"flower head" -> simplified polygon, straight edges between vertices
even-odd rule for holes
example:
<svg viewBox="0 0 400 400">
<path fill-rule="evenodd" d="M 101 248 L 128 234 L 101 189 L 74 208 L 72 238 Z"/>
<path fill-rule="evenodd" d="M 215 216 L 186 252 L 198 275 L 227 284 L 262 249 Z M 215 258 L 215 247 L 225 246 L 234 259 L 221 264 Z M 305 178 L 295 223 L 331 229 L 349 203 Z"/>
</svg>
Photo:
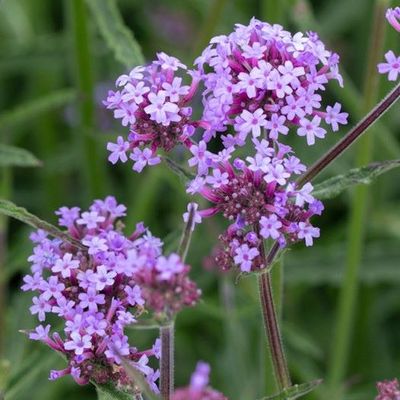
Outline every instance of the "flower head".
<svg viewBox="0 0 400 400">
<path fill-rule="evenodd" d="M 158 148 L 168 152 L 180 142 L 188 148 L 191 143 L 190 138 L 198 126 L 202 125 L 201 121 L 192 120 L 192 112 L 189 104 L 196 91 L 199 80 L 195 75 L 186 71 L 187 67 L 174 57 L 169 56 L 164 53 L 159 53 L 156 60 L 145 67 L 136 67 L 127 75 L 122 75 L 118 78 L 116 83 L 118 90 L 109 92 L 104 104 L 108 109 L 113 110 L 115 119 L 120 119 L 123 126 L 129 127 L 129 133 L 126 139 L 119 135 L 116 143 L 108 143 L 107 148 L 110 152 L 109 161 L 114 164 L 120 161 L 124 163 L 130 158 L 134 161 L 133 169 L 140 173 L 146 165 L 154 165 L 160 162 L 157 152 Z M 192 80 L 190 85 L 185 85 L 182 80 L 187 77 Z"/>
<path fill-rule="evenodd" d="M 149 358 L 143 359 L 143 353 L 129 345 L 125 327 L 134 324 L 145 308 L 159 316 L 165 313 L 171 315 L 183 307 L 194 305 L 199 298 L 200 292 L 195 283 L 188 278 L 190 267 L 184 264 L 177 255 L 162 256 L 162 242 L 153 236 L 142 224 L 138 224 L 136 231 L 126 238 L 116 223 L 118 218 L 125 215 L 126 207 L 117 203 L 114 197 L 109 196 L 103 200 L 95 200 L 88 211 L 81 212 L 78 208 L 61 208 L 57 213 L 60 217 L 60 225 L 67 227 L 68 233 L 81 243 L 86 250 L 61 241 L 49 238 L 40 231 L 32 236 L 35 246 L 33 255 L 28 258 L 32 265 L 32 274 L 24 277 L 23 291 L 36 291 L 30 310 L 43 324 L 38 325 L 29 335 L 29 339 L 41 341 L 65 356 L 69 365 L 64 371 L 51 371 L 50 379 L 56 379 L 69 374 L 81 385 L 90 381 L 101 383 L 112 381 L 118 384 L 129 385 L 129 380 L 121 366 L 121 355 L 140 369 L 146 376 L 151 386 L 157 391 L 156 380 L 159 374 L 147 365 Z M 53 313 L 65 322 L 63 332 L 50 334 L 51 326 L 43 323 Z M 150 356 L 156 353 L 150 348 L 144 352 Z"/>
<path fill-rule="evenodd" d="M 377 383 L 378 394 L 379 395 L 375 397 L 375 400 L 400 400 L 400 390 L 399 383 L 397 379 L 394 379 L 390 381 L 388 380 L 380 382 Z"/>
<path fill-rule="evenodd" d="M 212 38 L 210 44 L 195 62 L 206 88 L 203 95 L 204 111 L 203 118 L 210 126 L 203 138 L 206 142 L 217 132 L 225 132 L 229 126 L 234 125 L 237 137 L 235 145 L 243 145 L 249 132 L 254 137 L 260 136 L 261 129 L 266 129 L 270 139 L 277 140 L 279 135 L 286 135 L 293 126 L 299 135 L 303 133 L 301 121 L 312 121 L 312 128 L 307 135 L 307 144 L 314 144 L 314 137 L 322 137 L 325 130 L 319 127 L 327 113 L 321 109 L 321 97 L 319 93 L 324 90 L 329 80 L 336 79 L 342 85 L 342 78 L 338 72 L 339 57 L 327 49 L 315 33 L 310 32 L 305 35 L 299 32 L 293 35 L 286 31 L 279 25 L 271 25 L 253 18 L 247 26 L 237 24 L 233 33 Z M 335 120 L 338 124 L 346 123 L 345 112 L 342 117 Z"/>
</svg>

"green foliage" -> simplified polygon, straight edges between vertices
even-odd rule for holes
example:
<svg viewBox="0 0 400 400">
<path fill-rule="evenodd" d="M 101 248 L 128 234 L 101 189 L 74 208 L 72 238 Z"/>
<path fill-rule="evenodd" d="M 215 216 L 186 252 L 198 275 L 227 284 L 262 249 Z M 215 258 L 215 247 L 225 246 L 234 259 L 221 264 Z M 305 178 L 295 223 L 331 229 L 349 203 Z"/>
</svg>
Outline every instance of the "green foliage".
<svg viewBox="0 0 400 400">
<path fill-rule="evenodd" d="M 87 248 L 78 241 L 56 227 L 45 221 L 30 213 L 24 208 L 18 206 L 11 202 L 11 201 L 0 199 L 0 214 L 6 215 L 6 216 L 14 218 L 37 229 L 41 229 L 45 231 L 49 234 L 64 241 L 69 243 L 75 247 L 85 250 Z"/>
<path fill-rule="evenodd" d="M 313 195 L 320 200 L 330 199 L 337 196 L 350 187 L 355 185 L 364 184 L 369 184 L 380 175 L 400 166 L 400 160 L 389 160 L 391 161 L 378 162 L 372 163 L 364 167 L 352 169 L 346 173 L 331 178 L 321 183 L 314 186 Z"/>
<path fill-rule="evenodd" d="M 292 387 L 286 389 L 282 392 L 277 395 L 266 397 L 260 400 L 294 400 L 304 396 L 314 390 L 318 386 L 322 383 L 322 380 L 316 380 L 311 382 L 300 384 L 293 385 Z"/>
<path fill-rule="evenodd" d="M 133 34 L 124 24 L 116 4 L 116 0 L 105 0 L 101 1 L 95 0 L 86 0 L 87 3 L 93 15 L 101 33 L 110 49 L 114 52 L 115 58 L 127 68 L 131 68 L 144 63 L 144 58 L 140 47 L 133 35 Z"/>
<path fill-rule="evenodd" d="M 18 124 L 26 123 L 32 119 L 37 117 L 41 114 L 46 112 L 63 106 L 74 101 L 77 96 L 75 89 L 68 88 L 56 91 L 47 95 L 28 101 L 18 106 L 11 110 L 0 113 L 0 126 L 3 133 L 14 126 Z"/>
<path fill-rule="evenodd" d="M 133 395 L 129 393 L 121 391 L 114 387 L 110 384 L 104 384 L 100 385 L 96 385 L 96 389 L 98 398 L 98 400 L 131 400 L 133 399 Z"/>
<path fill-rule="evenodd" d="M 33 154 L 28 151 L 24 149 L 19 148 L 2 144 L 0 144 L 0 167 L 37 167 L 42 165 L 41 161 L 36 158 Z"/>
</svg>

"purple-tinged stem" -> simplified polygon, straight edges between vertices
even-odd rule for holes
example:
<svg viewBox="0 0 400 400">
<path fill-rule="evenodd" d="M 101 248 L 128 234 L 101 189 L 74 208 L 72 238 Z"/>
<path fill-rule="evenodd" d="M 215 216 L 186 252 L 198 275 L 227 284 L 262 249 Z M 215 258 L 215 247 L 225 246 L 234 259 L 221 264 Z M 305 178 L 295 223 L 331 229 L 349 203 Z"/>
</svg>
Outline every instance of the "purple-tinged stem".
<svg viewBox="0 0 400 400">
<path fill-rule="evenodd" d="M 163 400 L 170 400 L 173 393 L 174 387 L 174 323 L 172 320 L 168 325 L 160 326 L 161 346 L 160 375 L 160 387 L 161 395 Z"/>
<path fill-rule="evenodd" d="M 334 160 L 339 156 L 357 139 L 375 122 L 393 105 L 400 96 L 400 84 L 398 84 L 386 97 L 363 118 L 356 126 L 351 129 L 345 137 L 308 169 L 306 173 L 297 181 L 298 186 L 301 186 L 310 181 L 314 178 Z"/>
<path fill-rule="evenodd" d="M 291 386 L 291 380 L 283 347 L 272 291 L 272 283 L 270 271 L 267 269 L 266 271 L 258 275 L 259 294 L 265 331 L 267 336 L 277 383 L 280 392 L 284 389 Z M 265 265 L 268 265 L 268 258 L 265 253 L 264 243 L 261 243 L 259 247 L 260 255 L 265 262 Z M 259 226 L 257 223 L 254 228 L 256 232 L 259 232 Z"/>
</svg>

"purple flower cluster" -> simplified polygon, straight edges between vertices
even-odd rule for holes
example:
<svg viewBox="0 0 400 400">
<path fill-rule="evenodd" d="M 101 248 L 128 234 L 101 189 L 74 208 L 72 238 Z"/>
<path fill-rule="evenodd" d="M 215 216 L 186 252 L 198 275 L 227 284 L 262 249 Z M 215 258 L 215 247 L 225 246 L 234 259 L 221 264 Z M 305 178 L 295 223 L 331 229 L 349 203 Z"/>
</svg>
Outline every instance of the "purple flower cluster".
<svg viewBox="0 0 400 400">
<path fill-rule="evenodd" d="M 156 384 L 159 374 L 148 365 L 150 355 L 159 358 L 159 340 L 152 349 L 140 351 L 130 346 L 124 330 L 126 326 L 133 324 L 145 309 L 153 310 L 157 315 L 162 312 L 172 314 L 183 306 L 194 305 L 201 293 L 187 275 L 190 267 L 184 265 L 175 253 L 166 258 L 162 254 L 162 242 L 154 236 L 140 223 L 129 237 L 124 236 L 117 219 L 126 215 L 126 207 L 118 204 L 114 198 L 110 196 L 103 200 L 96 200 L 87 211 L 82 212 L 76 207 L 71 208 L 63 207 L 55 213 L 59 216 L 59 225 L 66 228 L 71 236 L 79 241 L 84 249 L 77 248 L 58 239 L 50 239 L 45 232 L 40 230 L 30 236 L 35 245 L 33 253 L 29 258 L 32 274 L 25 276 L 22 290 L 37 292 L 30 310 L 33 315 L 37 315 L 41 324 L 28 335 L 32 340 L 40 340 L 65 356 L 69 365 L 63 371 L 51 371 L 50 380 L 69 374 L 80 384 L 87 384 L 89 380 L 97 383 L 116 382 L 122 385 L 129 385 L 129 380 L 120 364 L 120 355 L 124 356 L 144 374 L 154 390 L 159 391 Z M 56 332 L 50 335 L 51 326 L 45 323 L 48 314 L 55 314 L 64 321 L 63 336 Z M 154 302 L 153 296 L 159 300 Z"/>
<path fill-rule="evenodd" d="M 377 385 L 378 393 L 379 391 L 378 396 L 376 396 L 375 400 L 400 400 L 400 390 L 399 383 L 397 379 L 392 379 L 394 380 L 388 381 L 378 382 Z"/>
<path fill-rule="evenodd" d="M 187 387 L 176 390 L 172 397 L 172 400 L 229 400 L 221 393 L 216 391 L 208 386 L 209 380 L 210 367 L 207 363 L 199 362 L 196 367 L 195 371 L 192 375 L 190 385 Z"/>
<path fill-rule="evenodd" d="M 378 72 L 382 74 L 388 74 L 388 81 L 396 81 L 400 73 L 400 56 L 396 56 L 392 50 L 389 50 L 385 55 L 386 62 L 378 64 Z M 396 7 L 394 8 L 389 8 L 386 13 L 386 17 L 388 21 L 393 27 L 396 31 L 400 32 L 400 7 Z"/>
<path fill-rule="evenodd" d="M 293 155 L 290 147 L 276 142 L 276 147 L 272 147 L 266 139 L 252 139 L 256 150 L 254 157 L 247 157 L 245 161 L 237 157 L 231 164 L 229 152 L 224 152 L 216 157 L 209 152 L 206 156 L 204 175 L 197 176 L 189 185 L 188 192 L 192 194 L 198 193 L 214 205 L 210 208 L 196 212 L 201 217 L 207 217 L 220 213 L 232 223 L 224 234 L 220 236 L 223 248 L 217 255 L 217 264 L 224 269 L 228 269 L 233 264 L 237 264 L 244 273 L 265 267 L 258 249 L 262 241 L 269 238 L 279 241 L 281 247 L 303 239 L 307 246 L 311 246 L 314 238 L 319 237 L 319 229 L 312 226 L 309 219 L 314 215 L 320 215 L 324 209 L 322 203 L 311 195 L 313 188 L 310 182 L 301 187 L 289 182 L 290 178 L 305 171 L 305 166 Z"/>
<path fill-rule="evenodd" d="M 169 56 L 164 53 L 158 53 L 156 61 L 145 67 L 141 66 L 135 68 L 127 75 L 120 75 L 115 84 L 120 88 L 116 91 L 109 91 L 105 104 L 108 109 L 114 110 L 114 117 L 121 120 L 122 126 L 129 126 L 129 134 L 126 139 L 119 135 L 116 143 L 108 143 L 107 148 L 110 152 L 109 161 L 114 164 L 119 161 L 124 162 L 128 161 L 127 151 L 133 163 L 133 169 L 140 173 L 146 165 L 154 165 L 161 162 L 156 150 L 160 148 L 169 152 L 178 142 L 190 147 L 190 138 L 198 126 L 203 122 L 191 120 L 192 110 L 188 105 L 196 91 L 199 80 L 195 74 L 191 73 L 192 82 L 190 86 L 184 84 L 182 78 L 176 74 L 185 70 L 185 75 L 191 75 L 186 71 L 187 67 L 176 58 Z"/>
<path fill-rule="evenodd" d="M 329 80 L 336 79 L 342 86 L 342 78 L 338 71 L 339 56 L 326 49 L 316 33 L 310 32 L 304 35 L 300 32 L 293 35 L 278 25 L 271 25 L 253 18 L 248 26 L 237 24 L 234 32 L 227 36 L 223 35 L 215 37 L 195 62 L 205 85 L 203 96 L 204 113 L 202 119 L 211 125 L 202 138 L 207 142 L 218 132 L 225 132 L 230 125 L 234 127 L 235 135 L 228 134 L 221 136 L 227 148 L 235 145 L 242 146 L 250 133 L 255 138 L 260 136 L 262 128 L 267 130 L 269 139 L 275 140 L 281 135 L 287 135 L 290 127 L 295 127 L 299 136 L 305 136 L 309 145 L 315 144 L 315 137 L 323 138 L 327 131 L 320 126 L 323 119 L 334 131 L 338 130 L 338 124 L 347 124 L 347 114 L 341 111 L 341 106 L 338 102 L 332 107 L 327 107 L 325 111 L 321 110 L 321 96 L 319 92 L 324 90 Z"/>
</svg>

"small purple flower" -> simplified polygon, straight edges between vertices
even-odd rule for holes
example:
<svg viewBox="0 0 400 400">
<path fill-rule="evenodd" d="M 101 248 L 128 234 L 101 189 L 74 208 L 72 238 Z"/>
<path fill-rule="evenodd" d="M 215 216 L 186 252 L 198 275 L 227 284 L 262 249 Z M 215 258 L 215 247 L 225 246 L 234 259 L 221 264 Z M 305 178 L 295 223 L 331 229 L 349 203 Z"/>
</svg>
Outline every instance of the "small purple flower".
<svg viewBox="0 0 400 400">
<path fill-rule="evenodd" d="M 48 281 L 44 280 L 43 280 L 41 284 L 40 289 L 42 292 L 41 297 L 46 300 L 50 300 L 53 296 L 56 299 L 62 296 L 62 292 L 65 288 L 65 285 L 59 281 L 57 276 L 51 276 Z"/>
<path fill-rule="evenodd" d="M 138 305 L 138 306 L 142 306 L 146 303 L 142 297 L 140 286 L 136 285 L 132 287 L 128 286 L 125 287 L 124 290 L 127 296 L 126 298 L 128 302 L 131 306 Z"/>
<path fill-rule="evenodd" d="M 85 239 L 81 241 L 83 244 L 88 247 L 88 252 L 90 255 L 94 255 L 98 253 L 103 252 L 108 250 L 108 248 L 106 240 L 97 236 L 94 236 L 89 239 Z"/>
<path fill-rule="evenodd" d="M 326 111 L 325 121 L 326 123 L 331 125 L 333 131 L 337 131 L 339 128 L 338 124 L 343 124 L 341 125 L 347 124 L 348 113 L 342 112 L 341 111 L 341 106 L 337 101 L 333 107 L 329 106 L 327 106 Z"/>
<path fill-rule="evenodd" d="M 107 286 L 111 286 L 113 285 L 115 276 L 117 275 L 115 271 L 108 271 L 106 266 L 104 265 L 99 265 L 95 274 L 90 277 L 95 285 L 96 290 L 100 291 L 102 290 Z"/>
<path fill-rule="evenodd" d="M 254 137 L 259 137 L 261 134 L 261 128 L 268 126 L 266 121 L 266 117 L 262 109 L 260 108 L 252 113 L 246 110 L 243 110 L 239 117 L 238 116 L 236 120 L 235 129 L 246 137 L 246 136 L 250 131 Z"/>
<path fill-rule="evenodd" d="M 277 216 L 278 215 L 272 214 L 271 215 L 267 217 L 265 216 L 261 217 L 260 222 L 261 229 L 260 232 L 261 236 L 266 239 L 270 237 L 273 239 L 278 239 L 280 235 L 280 231 L 279 231 L 282 226 L 282 224 L 279 220 Z"/>
<path fill-rule="evenodd" d="M 160 272 L 159 279 L 162 280 L 170 280 L 173 275 L 178 274 L 182 272 L 184 268 L 184 264 L 182 262 L 180 258 L 177 254 L 171 254 L 168 258 L 163 256 L 158 259 L 156 266 L 156 270 Z"/>
<path fill-rule="evenodd" d="M 166 101 L 166 91 L 159 91 L 158 94 L 153 93 L 149 93 L 148 98 L 151 104 L 144 108 L 145 112 L 150 115 L 151 119 L 166 126 L 168 126 L 170 122 L 179 122 L 181 118 L 178 114 L 179 109 L 177 105 L 173 103 Z"/>
<path fill-rule="evenodd" d="M 105 217 L 98 214 L 99 213 L 95 211 L 92 211 L 88 212 L 84 212 L 81 214 L 81 218 L 77 219 L 76 221 L 78 225 L 84 225 L 89 229 L 93 229 L 97 228 L 98 224 L 103 222 L 105 221 Z"/>
<path fill-rule="evenodd" d="M 77 260 L 72 259 L 73 255 L 70 253 L 65 253 L 62 258 L 58 259 L 55 264 L 52 268 L 52 272 L 57 273 L 61 273 L 61 274 L 63 278 L 67 278 L 71 276 L 71 271 L 76 269 L 79 268 L 79 261 Z"/>
<path fill-rule="evenodd" d="M 85 350 L 86 349 L 90 349 L 92 346 L 91 340 L 91 336 L 89 335 L 81 335 L 80 333 L 76 332 L 72 332 L 70 336 L 71 337 L 70 341 L 65 342 L 64 346 L 65 350 L 72 351 L 74 351 L 76 355 L 82 355 Z"/>
<path fill-rule="evenodd" d="M 152 151 L 150 149 L 146 148 L 142 150 L 138 148 L 135 148 L 129 157 L 134 161 L 133 170 L 140 173 L 146 165 L 148 165 L 152 166 L 160 163 L 161 161 L 160 157 L 154 155 Z"/>
<path fill-rule="evenodd" d="M 32 315 L 38 314 L 38 318 L 40 322 L 44 321 L 46 317 L 46 313 L 51 311 L 51 305 L 41 296 L 32 298 L 33 305 L 30 307 L 30 311 Z"/>
<path fill-rule="evenodd" d="M 289 130 L 289 129 L 285 124 L 286 118 L 283 116 L 279 116 L 279 115 L 275 113 L 273 114 L 272 114 L 269 121 L 267 121 L 265 126 L 269 131 L 269 137 L 274 140 L 278 139 L 279 133 L 280 133 L 286 136 Z"/>
<path fill-rule="evenodd" d="M 70 208 L 66 207 L 62 207 L 57 211 L 54 213 L 59 216 L 60 216 L 59 221 L 59 225 L 64 226 L 68 228 L 73 225 L 76 220 L 79 216 L 80 208 L 78 207 L 74 207 Z"/>
<path fill-rule="evenodd" d="M 191 202 L 193 203 L 189 203 L 187 207 L 187 213 L 186 211 L 183 215 L 183 219 L 186 224 L 189 220 L 189 214 L 192 208 L 193 208 L 193 221 L 191 229 L 193 231 L 195 227 L 196 224 L 200 224 L 202 222 L 202 218 L 198 210 L 199 205 L 197 203 Z"/>
<path fill-rule="evenodd" d="M 124 140 L 122 136 L 118 136 L 117 141 L 117 143 L 113 143 L 109 142 L 107 145 L 107 151 L 108 149 L 111 153 L 108 158 L 108 159 L 112 164 L 116 164 L 119 160 L 124 163 L 128 160 L 126 153 L 129 150 L 130 146 L 129 142 Z"/>
<path fill-rule="evenodd" d="M 89 287 L 86 293 L 84 292 L 79 294 L 80 306 L 84 309 L 88 307 L 89 311 L 96 312 L 98 311 L 98 305 L 101 305 L 105 303 L 105 295 L 103 294 L 98 294 L 95 288 L 91 287 Z"/>
<path fill-rule="evenodd" d="M 400 72 L 400 57 L 397 57 L 394 53 L 394 52 L 390 50 L 385 55 L 386 63 L 382 63 L 378 64 L 378 72 L 381 74 L 388 74 L 388 80 L 391 81 L 396 81 Z"/>
<path fill-rule="evenodd" d="M 234 260 L 237 265 L 239 265 L 242 272 L 250 272 L 252 264 L 252 260 L 259 255 L 259 252 L 257 248 L 253 247 L 249 248 L 248 244 L 243 244 L 235 250 L 235 253 Z"/>
<path fill-rule="evenodd" d="M 316 228 L 304 222 L 300 222 L 299 225 L 299 230 L 298 235 L 299 239 L 304 239 L 305 241 L 306 246 L 312 246 L 313 244 L 313 238 L 317 238 L 320 236 L 320 232 L 319 228 Z"/>
<path fill-rule="evenodd" d="M 321 118 L 317 116 L 314 116 L 311 122 L 308 119 L 304 118 L 300 120 L 300 128 L 298 128 L 297 133 L 300 136 L 307 136 L 307 145 L 311 145 L 315 144 L 315 137 L 321 138 L 325 137 L 326 130 L 320 127 Z"/>
<path fill-rule="evenodd" d="M 393 28 L 399 32 L 400 32 L 400 7 L 397 7 L 393 8 L 389 8 L 386 12 L 386 17 L 388 21 L 393 27 Z"/>
<path fill-rule="evenodd" d="M 42 325 L 40 325 L 35 328 L 35 331 L 29 333 L 29 338 L 32 340 L 42 341 L 48 339 L 51 327 L 50 325 L 46 325 L 44 328 Z"/>
</svg>

